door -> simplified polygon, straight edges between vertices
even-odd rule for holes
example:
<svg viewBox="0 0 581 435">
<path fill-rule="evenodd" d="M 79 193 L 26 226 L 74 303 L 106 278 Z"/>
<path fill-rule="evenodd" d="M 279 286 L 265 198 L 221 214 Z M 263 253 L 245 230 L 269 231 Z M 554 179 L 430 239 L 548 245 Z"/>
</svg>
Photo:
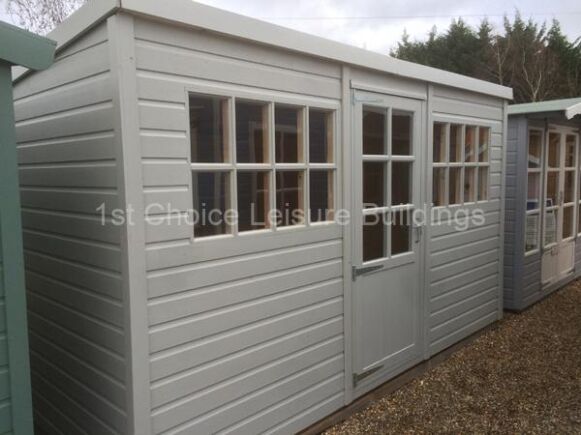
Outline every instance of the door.
<svg viewBox="0 0 581 435">
<path fill-rule="evenodd" d="M 546 139 L 544 232 L 542 266 L 542 282 L 544 286 L 550 285 L 564 278 L 573 272 L 574 266 L 577 202 L 577 171 L 578 135 L 563 128 L 550 127 Z"/>
<path fill-rule="evenodd" d="M 422 301 L 420 297 L 421 253 L 422 226 L 414 224 L 414 211 L 421 209 L 422 183 L 422 152 L 426 148 L 421 146 L 422 118 L 422 102 L 414 100 L 361 92 L 357 92 L 355 100 L 354 199 L 353 288 L 354 306 L 353 363 L 356 394 L 361 393 L 395 375 L 420 361 L 422 354 Z"/>
</svg>

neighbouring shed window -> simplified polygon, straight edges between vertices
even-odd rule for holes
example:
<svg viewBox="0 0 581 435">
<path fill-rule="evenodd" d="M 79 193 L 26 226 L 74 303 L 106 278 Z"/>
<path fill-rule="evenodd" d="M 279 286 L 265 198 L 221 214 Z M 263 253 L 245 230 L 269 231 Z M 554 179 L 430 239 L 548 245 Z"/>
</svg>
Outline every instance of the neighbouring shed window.
<svg viewBox="0 0 581 435">
<path fill-rule="evenodd" d="M 539 249 L 539 245 L 542 187 L 542 169 L 543 130 L 537 129 L 530 129 L 528 136 L 527 169 L 527 194 L 526 211 L 525 234 L 525 253 L 533 253 Z M 549 172 L 547 180 L 547 192 L 553 191 L 552 196 L 556 198 L 558 187 L 558 182 L 555 178 L 559 174 L 554 172 Z"/>
<path fill-rule="evenodd" d="M 454 123 L 435 122 L 433 128 L 433 161 L 432 202 L 434 206 L 443 206 L 487 201 L 489 197 L 490 164 L 489 159 L 490 150 L 491 132 L 489 127 Z"/>
<path fill-rule="evenodd" d="M 196 238 L 262 230 L 271 231 L 281 227 L 304 226 L 332 220 L 335 206 L 336 166 L 335 109 L 284 104 L 270 101 L 259 101 L 242 98 L 196 94 L 192 93 L 189 98 L 192 184 L 194 211 L 194 234 Z"/>
</svg>

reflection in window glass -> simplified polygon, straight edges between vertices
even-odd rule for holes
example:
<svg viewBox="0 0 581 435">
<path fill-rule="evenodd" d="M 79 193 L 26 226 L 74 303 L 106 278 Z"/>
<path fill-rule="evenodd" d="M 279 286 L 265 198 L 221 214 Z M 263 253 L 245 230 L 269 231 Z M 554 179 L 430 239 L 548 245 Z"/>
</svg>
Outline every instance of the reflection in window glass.
<svg viewBox="0 0 581 435">
<path fill-rule="evenodd" d="M 276 105 L 275 108 L 275 133 L 276 163 L 296 163 L 303 160 L 302 151 L 303 145 L 302 134 L 303 132 L 302 109 Z"/>
<path fill-rule="evenodd" d="M 229 174 L 225 172 L 193 172 L 193 201 L 195 213 L 194 233 L 195 237 L 203 237 L 224 234 L 227 232 L 227 227 L 224 219 L 224 215 L 229 205 L 228 195 L 229 191 Z"/>
<path fill-rule="evenodd" d="M 392 117 L 392 155 L 412 155 L 412 115 L 408 114 L 400 114 L 394 113 Z"/>
<path fill-rule="evenodd" d="M 478 201 L 488 200 L 488 174 L 489 170 L 488 167 L 478 167 Z"/>
<path fill-rule="evenodd" d="M 532 130 L 529 133 L 528 159 L 528 168 L 541 168 L 542 144 L 542 131 Z"/>
<path fill-rule="evenodd" d="M 451 205 L 455 204 L 459 204 L 462 202 L 461 193 L 462 195 L 461 186 L 461 168 L 450 168 L 449 173 L 449 198 L 448 203 Z"/>
<path fill-rule="evenodd" d="M 573 207 L 575 206 L 563 207 L 563 217 L 562 238 L 565 239 L 573 236 L 574 212 L 575 208 Z"/>
<path fill-rule="evenodd" d="M 450 162 L 461 162 L 462 142 L 462 125 L 452 124 L 450 126 L 450 153 L 449 158 Z"/>
<path fill-rule="evenodd" d="M 490 128 L 480 127 L 479 130 L 479 138 L 478 155 L 479 155 L 478 162 L 488 162 L 488 154 L 490 146 Z"/>
<path fill-rule="evenodd" d="M 189 95 L 190 125 L 191 159 L 192 163 L 224 163 L 227 159 L 227 143 L 226 126 L 228 118 L 228 100 L 220 97 Z"/>
<path fill-rule="evenodd" d="M 545 215 L 544 223 L 545 231 L 545 246 L 556 242 L 557 232 L 557 218 L 559 210 L 557 208 L 552 210 L 546 210 Z"/>
<path fill-rule="evenodd" d="M 311 170 L 310 175 L 310 218 L 311 222 L 319 222 L 333 219 L 333 192 L 332 188 L 333 184 L 333 171 L 321 170 Z"/>
<path fill-rule="evenodd" d="M 236 160 L 240 163 L 265 163 L 269 161 L 268 150 L 268 105 L 261 103 L 249 102 L 237 100 L 235 105 L 236 111 Z"/>
<path fill-rule="evenodd" d="M 387 205 L 386 199 L 387 171 L 387 164 L 382 162 L 363 162 L 363 201 L 364 207 L 369 208 L 378 207 Z"/>
<path fill-rule="evenodd" d="M 413 180 L 412 173 L 413 163 L 409 162 L 398 162 L 394 161 L 392 164 L 392 195 L 391 204 L 394 206 L 411 203 L 411 195 L 413 184 Z"/>
<path fill-rule="evenodd" d="M 564 203 L 570 203 L 574 201 L 575 179 L 575 170 L 565 171 L 564 190 Z"/>
<path fill-rule="evenodd" d="M 540 222 L 538 214 L 532 214 L 526 216 L 525 241 L 525 252 L 532 251 L 538 249 L 538 242 L 539 226 Z"/>
<path fill-rule="evenodd" d="M 434 124 L 433 141 L 434 139 L 433 158 L 433 162 L 446 162 L 446 149 L 447 145 L 446 134 L 446 124 L 436 122 Z"/>
<path fill-rule="evenodd" d="M 465 162 L 472 162 L 476 161 L 476 134 L 477 128 L 473 126 L 466 126 L 465 133 L 465 150 L 464 154 Z"/>
<path fill-rule="evenodd" d="M 332 147 L 333 141 L 333 118 L 332 113 L 325 111 L 309 109 L 309 158 L 311 163 L 327 163 L 333 161 L 333 151 Z"/>
<path fill-rule="evenodd" d="M 476 168 L 472 167 L 465 168 L 464 187 L 464 202 L 476 202 Z"/>
<path fill-rule="evenodd" d="M 238 209 L 238 223 L 240 232 L 269 228 L 267 220 L 269 207 L 269 172 L 248 171 L 250 172 L 244 172 L 238 172 L 237 179 Z"/>
<path fill-rule="evenodd" d="M 553 206 L 558 205 L 559 180 L 559 172 L 547 172 L 547 191 L 546 196 L 547 202 L 547 206 Z"/>
<path fill-rule="evenodd" d="M 410 251 L 410 238 L 411 234 L 408 215 L 404 213 L 397 213 L 392 217 L 391 228 L 391 255 L 401 254 Z"/>
<path fill-rule="evenodd" d="M 368 108 L 363 108 L 363 154 L 370 155 L 380 155 L 387 154 L 386 146 L 387 142 L 386 137 L 387 137 L 386 130 L 387 126 L 385 110 L 380 110 Z"/>
<path fill-rule="evenodd" d="M 381 215 L 364 216 L 364 223 L 362 231 L 363 241 L 363 261 L 370 261 L 375 259 L 384 258 L 386 249 L 385 246 L 385 226 Z"/>
<path fill-rule="evenodd" d="M 446 168 L 435 168 L 433 172 L 433 206 L 441 206 L 446 205 L 445 189 L 446 183 Z"/>
<path fill-rule="evenodd" d="M 565 163 L 566 167 L 575 167 L 576 155 L 576 140 L 575 136 L 567 135 L 566 138 L 566 150 Z"/>
<path fill-rule="evenodd" d="M 303 188 L 303 171 L 276 171 L 276 201 L 278 226 L 283 226 L 300 225 L 304 224 Z"/>
<path fill-rule="evenodd" d="M 557 133 L 549 133 L 549 143 L 548 162 L 548 166 L 554 168 L 558 168 L 560 165 L 560 135 Z"/>
<path fill-rule="evenodd" d="M 534 210 L 540 208 L 540 192 L 541 174 L 538 172 L 528 174 L 527 204 L 527 210 Z"/>
</svg>

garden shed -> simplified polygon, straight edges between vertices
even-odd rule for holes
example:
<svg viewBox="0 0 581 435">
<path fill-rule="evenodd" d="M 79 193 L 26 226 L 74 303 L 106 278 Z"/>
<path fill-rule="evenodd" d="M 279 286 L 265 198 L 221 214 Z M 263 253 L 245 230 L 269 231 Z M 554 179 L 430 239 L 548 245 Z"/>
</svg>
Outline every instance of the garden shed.
<svg viewBox="0 0 581 435">
<path fill-rule="evenodd" d="M 476 332 L 502 317 L 503 175 L 507 103 L 513 91 L 497 85 L 409 63 L 184 0 L 105 0 L 89 2 L 50 35 L 59 42 L 57 61 L 50 70 L 38 73 L 21 71 L 15 91 L 29 304 L 35 409 L 38 428 L 66 433 L 119 434 L 294 433 L 321 419 L 369 391 Z"/>
<path fill-rule="evenodd" d="M 509 106 L 509 133 L 507 147 L 507 176 L 504 299 L 505 309 L 521 310 L 546 296 L 581 274 L 581 245 L 578 241 L 578 235 L 581 231 L 581 191 L 579 185 L 579 137 L 581 125 L 581 98 L 575 98 Z"/>
<path fill-rule="evenodd" d="M 0 433 L 11 433 L 17 435 L 29 435 L 33 433 L 26 313 L 26 296 L 24 282 L 24 275 L 18 180 L 18 169 L 15 134 L 12 88 L 12 66 L 22 65 L 35 70 L 46 68 L 52 63 L 56 44 L 47 39 L 39 37 L 0 21 L 0 218 Z"/>
</svg>

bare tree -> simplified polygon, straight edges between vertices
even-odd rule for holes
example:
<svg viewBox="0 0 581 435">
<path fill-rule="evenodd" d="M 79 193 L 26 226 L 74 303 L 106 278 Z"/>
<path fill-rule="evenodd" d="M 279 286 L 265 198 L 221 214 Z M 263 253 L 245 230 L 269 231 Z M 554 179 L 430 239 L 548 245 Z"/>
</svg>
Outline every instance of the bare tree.
<svg viewBox="0 0 581 435">
<path fill-rule="evenodd" d="M 19 25 L 28 30 L 43 35 L 47 34 L 63 21 L 73 12 L 81 6 L 87 0 L 8 0 L 7 7 L 7 11 Z"/>
</svg>

